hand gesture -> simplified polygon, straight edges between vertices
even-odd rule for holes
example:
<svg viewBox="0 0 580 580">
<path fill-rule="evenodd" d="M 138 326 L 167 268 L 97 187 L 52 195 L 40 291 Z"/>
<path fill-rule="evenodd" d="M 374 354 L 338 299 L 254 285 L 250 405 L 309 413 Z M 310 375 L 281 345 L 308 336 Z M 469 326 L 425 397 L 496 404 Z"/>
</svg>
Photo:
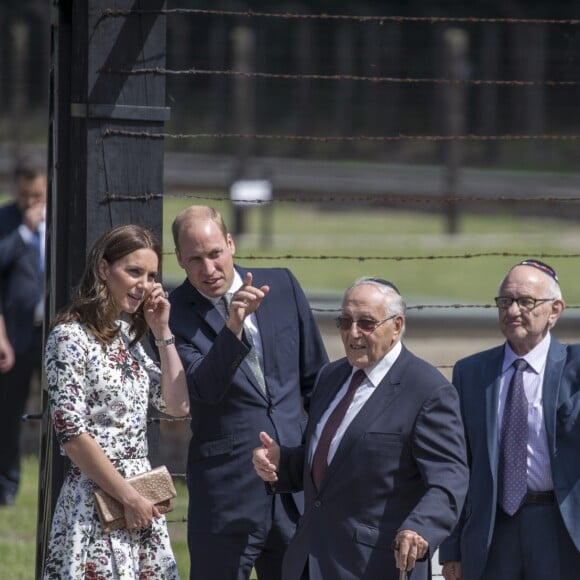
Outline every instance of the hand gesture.
<svg viewBox="0 0 580 580">
<path fill-rule="evenodd" d="M 227 325 L 239 338 L 241 335 L 245 318 L 257 310 L 265 296 L 269 291 L 269 286 L 265 285 L 259 288 L 252 286 L 253 276 L 251 272 L 248 272 L 241 287 L 233 294 L 229 307 L 229 315 Z"/>
<path fill-rule="evenodd" d="M 155 283 L 148 297 L 144 300 L 143 309 L 145 319 L 155 337 L 160 339 L 167 338 L 171 335 L 168 324 L 169 320 L 170 304 L 167 298 L 167 294 L 160 283 Z"/>
<path fill-rule="evenodd" d="M 276 482 L 278 478 L 277 472 L 280 460 L 280 447 L 266 432 L 260 432 L 259 436 L 262 446 L 253 450 L 253 463 L 255 471 L 262 480 L 268 482 Z"/>
</svg>

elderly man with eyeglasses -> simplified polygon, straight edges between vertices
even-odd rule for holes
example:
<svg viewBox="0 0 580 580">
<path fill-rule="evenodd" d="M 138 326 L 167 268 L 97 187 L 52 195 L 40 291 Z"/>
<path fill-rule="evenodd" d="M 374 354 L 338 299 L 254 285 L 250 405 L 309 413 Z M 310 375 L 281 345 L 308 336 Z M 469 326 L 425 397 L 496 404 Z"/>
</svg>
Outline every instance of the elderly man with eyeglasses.
<svg viewBox="0 0 580 580">
<path fill-rule="evenodd" d="M 527 259 L 510 268 L 500 285 L 496 302 L 501 330 L 506 339 L 505 344 L 460 360 L 454 367 L 453 382 L 460 395 L 471 472 L 469 492 L 461 519 L 453 533 L 441 546 L 440 554 L 445 580 L 578 580 L 580 573 L 580 346 L 560 344 L 550 333 L 565 308 L 558 278 L 553 268 L 538 260 Z"/>
<path fill-rule="evenodd" d="M 283 560 L 283 580 L 396 580 L 409 569 L 412 580 L 430 579 L 431 556 L 458 521 L 468 483 L 464 437 L 456 389 L 433 367 L 411 353 L 400 343 L 405 327 L 405 302 L 394 285 L 383 279 L 362 278 L 346 291 L 337 323 L 347 356 L 322 368 L 315 385 L 303 445 L 296 447 L 281 447 L 265 433 L 260 433 L 262 446 L 254 451 L 254 467 L 259 476 L 277 493 L 305 489 L 305 511 Z"/>
</svg>

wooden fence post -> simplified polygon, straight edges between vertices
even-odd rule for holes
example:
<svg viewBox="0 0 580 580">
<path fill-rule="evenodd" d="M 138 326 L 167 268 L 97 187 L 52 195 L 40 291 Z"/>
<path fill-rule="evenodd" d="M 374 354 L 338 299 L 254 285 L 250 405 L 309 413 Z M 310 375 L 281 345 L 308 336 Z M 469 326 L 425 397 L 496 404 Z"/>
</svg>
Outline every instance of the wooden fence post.
<svg viewBox="0 0 580 580">
<path fill-rule="evenodd" d="M 136 67 L 164 67 L 166 49 L 165 16 L 158 11 L 165 8 L 165 0 L 116 0 L 116 10 L 133 10 L 132 14 L 109 16 L 103 12 L 105 6 L 101 0 L 64 0 L 51 3 L 51 63 L 48 158 L 49 174 L 49 194 L 47 216 L 45 334 L 56 312 L 68 303 L 83 271 L 87 252 L 101 233 L 115 225 L 134 223 L 147 227 L 162 236 L 163 140 L 153 136 L 162 132 L 164 123 L 169 117 L 169 111 L 165 106 L 165 77 L 153 74 L 131 74 Z M 43 384 L 43 421 L 40 465 L 36 577 L 41 577 L 55 503 L 62 483 L 66 465 L 59 453 L 47 407 L 46 384 Z M 111 130 L 118 132 L 146 132 L 150 137 L 109 134 Z"/>
<path fill-rule="evenodd" d="M 444 33 L 445 53 L 444 65 L 447 78 L 458 83 L 445 86 L 443 112 L 446 124 L 446 134 L 450 136 L 459 136 L 465 134 L 466 120 L 466 86 L 460 82 L 467 79 L 467 59 L 469 43 L 467 34 L 463 29 L 451 28 Z M 445 152 L 447 170 L 445 179 L 444 194 L 451 198 L 456 198 L 460 195 L 459 184 L 459 175 L 463 154 L 463 143 L 458 140 L 452 140 L 446 143 Z M 458 201 L 450 201 L 445 204 L 446 224 L 446 233 L 451 234 L 458 233 Z"/>
</svg>

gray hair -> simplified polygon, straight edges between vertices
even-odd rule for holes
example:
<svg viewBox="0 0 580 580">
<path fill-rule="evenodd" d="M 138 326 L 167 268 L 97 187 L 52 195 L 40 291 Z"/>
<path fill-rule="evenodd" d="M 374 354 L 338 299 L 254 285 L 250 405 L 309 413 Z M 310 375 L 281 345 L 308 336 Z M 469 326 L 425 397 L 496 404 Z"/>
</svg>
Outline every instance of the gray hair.
<svg viewBox="0 0 580 580">
<path fill-rule="evenodd" d="M 369 276 L 365 276 L 356 280 L 344 293 L 343 300 L 347 297 L 354 288 L 364 285 L 371 285 L 378 289 L 384 298 L 384 304 L 385 310 L 389 315 L 401 315 L 404 319 L 403 326 L 401 330 L 401 339 L 405 330 L 406 303 L 395 286 L 389 281 L 378 278 Z"/>
</svg>

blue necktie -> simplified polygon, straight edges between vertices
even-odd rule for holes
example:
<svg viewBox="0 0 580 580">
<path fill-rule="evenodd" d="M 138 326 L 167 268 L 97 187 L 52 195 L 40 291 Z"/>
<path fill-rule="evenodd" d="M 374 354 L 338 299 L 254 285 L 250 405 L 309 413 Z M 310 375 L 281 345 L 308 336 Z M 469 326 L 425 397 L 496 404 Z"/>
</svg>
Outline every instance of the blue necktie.
<svg viewBox="0 0 580 580">
<path fill-rule="evenodd" d="M 518 359 L 513 363 L 516 368 L 510 383 L 506 401 L 501 430 L 499 465 L 498 472 L 499 479 L 498 498 L 499 504 L 507 514 L 512 515 L 518 510 L 524 499 L 527 489 L 527 453 L 528 431 L 528 405 L 524 389 L 523 374 L 528 365 L 524 359 Z"/>
<path fill-rule="evenodd" d="M 31 243 L 35 251 L 35 254 L 37 258 L 38 268 L 40 272 L 43 272 L 44 267 L 41 250 L 41 243 L 40 234 L 37 229 L 33 234 Z"/>
</svg>

